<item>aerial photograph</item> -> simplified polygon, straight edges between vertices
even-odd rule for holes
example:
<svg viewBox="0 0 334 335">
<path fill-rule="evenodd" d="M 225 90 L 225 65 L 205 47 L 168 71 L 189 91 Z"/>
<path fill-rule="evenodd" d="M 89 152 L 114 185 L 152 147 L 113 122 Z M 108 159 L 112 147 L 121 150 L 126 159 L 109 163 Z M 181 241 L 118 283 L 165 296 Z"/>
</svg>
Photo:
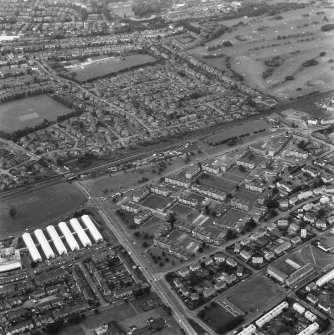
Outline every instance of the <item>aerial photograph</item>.
<svg viewBox="0 0 334 335">
<path fill-rule="evenodd" d="M 334 335 L 334 0 L 0 0 L 0 335 Z"/>
</svg>

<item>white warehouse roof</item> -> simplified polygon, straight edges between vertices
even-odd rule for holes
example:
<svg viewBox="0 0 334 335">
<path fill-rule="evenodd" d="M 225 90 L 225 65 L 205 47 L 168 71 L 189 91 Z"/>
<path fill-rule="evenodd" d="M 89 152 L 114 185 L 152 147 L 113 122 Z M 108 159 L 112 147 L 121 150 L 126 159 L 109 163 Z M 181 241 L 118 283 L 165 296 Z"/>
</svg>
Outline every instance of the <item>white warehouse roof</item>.
<svg viewBox="0 0 334 335">
<path fill-rule="evenodd" d="M 256 321 L 255 324 L 260 328 L 266 323 L 268 322 L 277 316 L 281 313 L 283 309 L 289 306 L 287 302 L 285 301 L 283 302 L 271 310 Z"/>
<path fill-rule="evenodd" d="M 53 225 L 49 225 L 46 229 L 52 240 L 53 241 L 59 255 L 66 254 L 67 254 L 67 250 L 61 239 L 58 234 L 54 226 Z"/>
<path fill-rule="evenodd" d="M 299 333 L 298 335 L 311 335 L 315 333 L 319 328 L 319 324 L 315 322 L 315 323 L 312 324 Z"/>
<path fill-rule="evenodd" d="M 58 225 L 68 244 L 71 250 L 71 251 L 78 250 L 79 250 L 79 246 L 77 242 L 69 229 L 65 222 L 60 222 Z"/>
<path fill-rule="evenodd" d="M 84 247 L 91 246 L 92 244 L 90 240 L 85 232 L 79 222 L 76 218 L 72 218 L 70 221 L 70 223 L 73 229 L 77 234 L 80 240 Z"/>
<path fill-rule="evenodd" d="M 34 231 L 34 233 L 37 239 L 40 244 L 43 251 L 47 259 L 55 257 L 55 255 L 43 232 L 41 229 L 38 229 Z"/>
<path fill-rule="evenodd" d="M 256 331 L 256 326 L 252 324 L 251 324 L 245 328 L 240 332 L 236 335 L 251 335 L 255 333 Z"/>
<path fill-rule="evenodd" d="M 320 287 L 326 283 L 334 278 L 334 269 L 333 269 L 326 274 L 320 278 L 316 281 L 317 286 Z"/>
<path fill-rule="evenodd" d="M 24 242 L 28 249 L 32 259 L 34 262 L 38 262 L 42 260 L 42 258 L 38 250 L 29 233 L 24 233 L 22 236 Z"/>
<path fill-rule="evenodd" d="M 81 218 L 84 224 L 88 229 L 95 242 L 96 243 L 104 240 L 102 236 L 92 221 L 89 215 L 83 215 Z"/>
</svg>

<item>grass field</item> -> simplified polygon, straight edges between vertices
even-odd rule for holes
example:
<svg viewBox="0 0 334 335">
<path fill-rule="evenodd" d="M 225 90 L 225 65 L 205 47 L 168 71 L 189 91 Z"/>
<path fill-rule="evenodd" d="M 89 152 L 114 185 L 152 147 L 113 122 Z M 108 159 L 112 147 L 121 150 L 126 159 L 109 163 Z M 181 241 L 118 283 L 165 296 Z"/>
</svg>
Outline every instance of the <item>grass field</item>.
<svg viewBox="0 0 334 335">
<path fill-rule="evenodd" d="M 325 91 L 331 89 L 334 83 L 334 79 L 332 67 L 328 60 L 334 57 L 334 52 L 332 48 L 334 37 L 332 32 L 326 33 L 321 31 L 321 26 L 327 23 L 333 23 L 334 9 L 325 8 L 325 14 L 319 14 L 320 8 L 315 6 L 308 6 L 304 9 L 298 9 L 282 13 L 278 18 L 266 15 L 255 18 L 246 18 L 234 20 L 226 20 L 221 23 L 231 28 L 231 32 L 224 34 L 220 37 L 207 43 L 203 46 L 188 50 L 188 53 L 212 66 L 222 70 L 229 71 L 226 62 L 226 57 L 230 57 L 231 68 L 243 76 L 246 83 L 284 100 L 306 94 L 316 90 Z M 275 56 L 280 56 L 283 62 L 279 67 L 273 67 L 273 74 L 264 79 L 262 75 L 267 68 L 265 61 Z M 233 47 L 219 49 L 212 51 L 207 51 L 207 47 L 220 45 L 225 39 L 233 42 Z M 315 57 L 319 64 L 315 66 L 303 67 L 302 63 Z M 208 54 L 224 54 L 218 58 L 204 58 L 203 55 Z M 294 80 L 286 81 L 285 77 L 293 74 Z M 326 52 L 326 56 L 318 56 L 322 51 Z M 325 15 L 329 22 L 324 21 Z"/>
<path fill-rule="evenodd" d="M 149 63 L 153 63 L 156 59 L 150 55 L 144 54 L 133 55 L 127 56 L 123 59 L 111 57 L 108 61 L 102 62 L 97 61 L 92 63 L 79 66 L 75 68 L 71 69 L 71 72 L 76 74 L 75 79 L 83 82 L 92 79 L 121 71 L 131 67 L 136 66 L 144 65 Z"/>
<path fill-rule="evenodd" d="M 175 211 L 175 213 L 180 215 L 183 216 L 181 215 L 186 215 L 192 212 L 193 210 L 193 209 L 184 205 L 178 204 L 176 204 L 170 208 L 172 209 L 170 210 Z"/>
<path fill-rule="evenodd" d="M 214 304 L 214 306 L 210 305 L 208 309 L 207 309 L 204 317 L 204 321 L 211 327 L 214 329 L 220 328 L 225 326 L 230 322 L 236 318 L 228 311 L 222 306 L 218 304 Z"/>
<path fill-rule="evenodd" d="M 239 210 L 232 208 L 228 210 L 226 214 L 222 217 L 224 221 L 229 222 L 237 222 L 241 219 L 245 217 L 247 214 Z"/>
<path fill-rule="evenodd" d="M 0 201 L 0 234 L 6 235 L 9 234 L 14 234 L 24 230 L 27 228 L 38 227 L 50 223 L 55 219 L 60 218 L 68 212 L 76 208 L 85 203 L 86 199 L 84 195 L 80 191 L 70 184 L 64 182 L 24 194 L 18 196 L 14 198 L 6 199 Z M 11 206 L 16 209 L 16 214 L 14 218 L 10 218 L 8 211 Z"/>
<path fill-rule="evenodd" d="M 238 183 L 231 181 L 227 179 L 214 176 L 210 175 L 206 175 L 209 176 L 205 178 L 201 177 L 204 175 L 200 175 L 199 178 L 200 184 L 203 185 L 210 187 L 211 187 L 222 190 L 226 192 L 232 191 L 238 184 Z"/>
<path fill-rule="evenodd" d="M 153 209 L 155 209 L 166 199 L 164 198 L 154 194 L 151 195 L 149 195 L 142 203 L 143 206 L 149 207 Z"/>
<path fill-rule="evenodd" d="M 242 189 L 239 191 L 238 191 L 236 195 L 237 197 L 242 199 L 253 203 L 256 202 L 260 194 L 258 193 L 253 192 L 248 190 Z"/>
<path fill-rule="evenodd" d="M 50 121 L 56 121 L 58 116 L 71 112 L 71 109 L 57 102 L 48 96 L 46 95 L 40 95 L 16 100 L 6 103 L 0 105 L 0 130 L 8 132 L 12 132 L 16 130 L 34 126 L 43 122 L 44 118 Z"/>
<path fill-rule="evenodd" d="M 239 308 L 245 313 L 254 312 L 260 309 L 265 308 L 270 308 L 271 302 L 272 301 L 280 297 L 282 293 L 278 286 L 277 286 L 267 278 L 259 275 L 260 276 L 253 277 L 242 283 L 238 285 L 237 289 L 233 289 L 229 291 L 228 300 L 233 304 Z"/>
<path fill-rule="evenodd" d="M 206 137 L 205 140 L 206 142 L 211 143 L 219 142 L 230 138 L 242 135 L 248 133 L 252 134 L 254 131 L 258 131 L 263 129 L 267 129 L 269 128 L 269 124 L 266 120 L 262 119 L 256 119 L 258 120 L 254 120 L 242 121 L 236 125 L 228 126 L 223 130 L 225 131 Z M 249 139 L 245 136 L 245 140 Z"/>
</svg>

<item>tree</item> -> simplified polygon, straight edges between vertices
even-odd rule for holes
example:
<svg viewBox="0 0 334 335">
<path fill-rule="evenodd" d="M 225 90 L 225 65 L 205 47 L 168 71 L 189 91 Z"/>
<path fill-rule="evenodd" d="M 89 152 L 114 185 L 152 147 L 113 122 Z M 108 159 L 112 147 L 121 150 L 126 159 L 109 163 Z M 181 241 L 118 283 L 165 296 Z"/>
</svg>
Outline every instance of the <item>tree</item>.
<svg viewBox="0 0 334 335">
<path fill-rule="evenodd" d="M 323 217 L 325 217 L 323 216 L 327 213 L 326 212 L 324 208 L 320 208 L 317 213 L 317 218 L 319 219 Z"/>
<path fill-rule="evenodd" d="M 16 208 L 14 207 L 10 207 L 9 211 L 9 215 L 12 219 L 13 218 L 16 216 L 17 212 Z"/>
</svg>

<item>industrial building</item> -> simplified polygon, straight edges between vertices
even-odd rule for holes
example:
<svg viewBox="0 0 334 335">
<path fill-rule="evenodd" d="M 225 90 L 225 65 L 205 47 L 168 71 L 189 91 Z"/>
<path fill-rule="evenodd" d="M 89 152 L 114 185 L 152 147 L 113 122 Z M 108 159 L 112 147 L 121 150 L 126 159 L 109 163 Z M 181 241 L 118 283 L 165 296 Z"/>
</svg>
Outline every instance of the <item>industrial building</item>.
<svg viewBox="0 0 334 335">
<path fill-rule="evenodd" d="M 11 271 L 22 267 L 20 251 L 16 250 L 12 247 L 7 247 L 9 248 L 0 248 L 0 273 L 3 272 Z"/>
<path fill-rule="evenodd" d="M 252 324 L 251 324 L 245 328 L 240 332 L 236 335 L 251 335 L 255 333 L 256 331 L 256 326 Z"/>
<path fill-rule="evenodd" d="M 54 226 L 50 225 L 46 228 L 56 248 L 59 255 L 66 254 L 67 254 L 67 250 L 61 239 L 58 234 Z"/>
<path fill-rule="evenodd" d="M 79 222 L 76 218 L 72 218 L 70 221 L 70 223 L 73 229 L 77 234 L 83 246 L 86 247 L 91 246 L 92 244 L 89 238 L 82 227 Z"/>
<path fill-rule="evenodd" d="M 255 322 L 256 325 L 260 328 L 265 324 L 273 319 L 281 313 L 283 309 L 288 307 L 290 305 L 285 301 L 283 301 L 283 302 L 274 308 L 257 320 Z"/>
<path fill-rule="evenodd" d="M 311 335 L 315 333 L 316 333 L 319 328 L 319 324 L 315 322 L 313 323 L 302 331 L 297 334 L 300 335 Z"/>
<path fill-rule="evenodd" d="M 55 256 L 55 255 L 43 232 L 41 229 L 38 229 L 34 231 L 34 233 L 45 255 L 46 259 L 54 258 Z"/>
<path fill-rule="evenodd" d="M 102 236 L 98 230 L 95 225 L 92 221 L 89 215 L 83 215 L 81 218 L 82 221 L 86 227 L 89 231 L 95 242 L 96 243 L 97 243 L 104 240 Z"/>
<path fill-rule="evenodd" d="M 58 225 L 58 226 L 66 240 L 71 250 L 71 251 L 78 250 L 80 249 L 78 244 L 65 222 L 60 222 Z"/>
<path fill-rule="evenodd" d="M 333 279 L 334 279 L 334 269 L 333 269 L 326 274 L 317 280 L 316 283 L 317 286 L 320 287 L 327 283 L 329 281 Z"/>
<path fill-rule="evenodd" d="M 36 262 L 42 261 L 42 258 L 38 250 L 29 233 L 24 233 L 22 236 L 22 238 L 28 250 L 33 261 Z"/>
<path fill-rule="evenodd" d="M 314 266 L 310 263 L 308 263 L 301 267 L 293 273 L 292 273 L 290 277 L 285 281 L 288 286 L 291 287 L 298 283 L 299 282 L 314 271 Z"/>
</svg>

